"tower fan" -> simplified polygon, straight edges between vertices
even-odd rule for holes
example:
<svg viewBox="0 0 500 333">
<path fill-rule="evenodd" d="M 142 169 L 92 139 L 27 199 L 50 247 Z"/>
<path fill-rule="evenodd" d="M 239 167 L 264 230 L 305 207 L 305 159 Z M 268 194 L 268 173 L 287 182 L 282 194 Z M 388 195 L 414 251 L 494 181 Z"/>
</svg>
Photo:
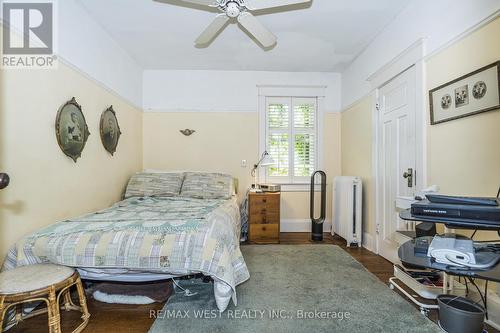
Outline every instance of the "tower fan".
<svg viewBox="0 0 500 333">
<path fill-rule="evenodd" d="M 310 198 L 310 215 L 312 227 L 311 236 L 312 241 L 323 241 L 323 226 L 326 216 L 326 173 L 320 170 L 313 173 L 311 177 Z M 321 196 L 320 209 L 320 214 L 319 218 L 314 218 L 315 202 L 315 183 L 316 175 L 320 175 Z"/>
</svg>

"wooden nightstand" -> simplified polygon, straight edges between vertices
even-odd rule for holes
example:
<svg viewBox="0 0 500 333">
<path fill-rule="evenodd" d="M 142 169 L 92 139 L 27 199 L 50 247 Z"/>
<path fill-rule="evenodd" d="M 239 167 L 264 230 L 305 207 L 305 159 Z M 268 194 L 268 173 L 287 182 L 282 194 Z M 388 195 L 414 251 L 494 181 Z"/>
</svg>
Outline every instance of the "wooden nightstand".
<svg viewBox="0 0 500 333">
<path fill-rule="evenodd" d="M 275 244 L 279 243 L 280 231 L 280 193 L 251 193 L 249 195 L 249 240 L 251 243 L 262 244 Z"/>
</svg>

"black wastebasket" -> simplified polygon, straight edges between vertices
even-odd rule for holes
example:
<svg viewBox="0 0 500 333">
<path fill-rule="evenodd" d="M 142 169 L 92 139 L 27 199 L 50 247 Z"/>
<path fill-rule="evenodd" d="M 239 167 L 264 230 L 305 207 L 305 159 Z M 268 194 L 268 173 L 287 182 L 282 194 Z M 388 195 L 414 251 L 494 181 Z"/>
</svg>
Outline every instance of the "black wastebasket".
<svg viewBox="0 0 500 333">
<path fill-rule="evenodd" d="M 485 310 L 481 305 L 477 304 L 467 298 L 444 294 L 437 297 L 439 309 L 439 319 L 441 327 L 448 333 L 481 333 L 483 329 L 485 314 Z"/>
</svg>

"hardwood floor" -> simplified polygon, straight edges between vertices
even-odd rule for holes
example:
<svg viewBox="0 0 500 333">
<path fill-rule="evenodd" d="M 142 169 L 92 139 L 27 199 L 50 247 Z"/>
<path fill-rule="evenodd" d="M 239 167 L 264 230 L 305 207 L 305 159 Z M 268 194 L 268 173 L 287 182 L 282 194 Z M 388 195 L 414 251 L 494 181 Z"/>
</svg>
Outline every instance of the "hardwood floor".
<svg viewBox="0 0 500 333">
<path fill-rule="evenodd" d="M 111 332 L 130 333 L 144 333 L 148 331 L 154 321 L 149 314 L 151 310 L 159 310 L 163 308 L 164 303 L 157 303 L 150 305 L 137 306 L 109 304 L 102 303 L 94 300 L 89 297 L 88 304 L 91 315 L 90 321 L 83 333 L 107 333 Z M 325 234 L 323 242 L 311 242 L 309 233 L 281 233 L 280 240 L 281 244 L 299 245 L 304 244 L 334 244 L 339 246 L 350 254 L 383 282 L 387 283 L 389 278 L 392 276 L 393 268 L 392 263 L 377 255 L 363 248 L 347 248 L 346 243 L 341 237 L 333 237 L 329 234 Z M 40 316 L 35 318 L 29 319 L 8 332 L 15 333 L 22 332 L 25 333 L 31 333 L 48 332 L 47 326 L 46 317 Z M 79 324 L 79 315 L 75 312 L 63 313 L 62 314 L 63 332 L 70 332 Z M 433 320 L 437 321 L 437 314 L 434 310 L 429 317 Z M 499 332 L 487 326 L 488 332 L 492 333 Z"/>
</svg>

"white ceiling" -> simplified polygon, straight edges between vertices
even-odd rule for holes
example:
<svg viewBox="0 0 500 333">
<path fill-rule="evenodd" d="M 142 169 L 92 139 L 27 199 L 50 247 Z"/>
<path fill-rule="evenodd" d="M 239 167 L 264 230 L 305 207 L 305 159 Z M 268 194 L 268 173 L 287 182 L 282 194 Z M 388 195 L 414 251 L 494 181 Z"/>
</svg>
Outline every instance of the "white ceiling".
<svg viewBox="0 0 500 333">
<path fill-rule="evenodd" d="M 235 24 L 230 24 L 208 48 L 196 48 L 193 42 L 217 14 L 176 0 L 77 0 L 90 14 L 137 62 L 143 69 L 248 70 L 306 72 L 341 72 L 411 0 L 314 0 L 311 6 L 301 6 L 281 7 L 286 11 L 261 12 L 258 17 L 278 38 L 278 43 L 272 50 L 264 51 Z"/>
</svg>

